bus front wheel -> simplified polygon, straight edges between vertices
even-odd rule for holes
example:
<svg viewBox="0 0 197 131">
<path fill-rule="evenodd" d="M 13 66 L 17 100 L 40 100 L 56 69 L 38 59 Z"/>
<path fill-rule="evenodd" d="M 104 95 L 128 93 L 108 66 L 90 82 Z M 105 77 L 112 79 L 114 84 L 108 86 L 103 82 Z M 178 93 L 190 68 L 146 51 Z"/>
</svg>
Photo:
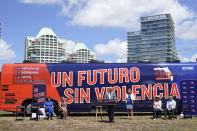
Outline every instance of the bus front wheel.
<svg viewBox="0 0 197 131">
<path fill-rule="evenodd" d="M 25 106 L 25 111 L 26 115 L 31 115 L 31 103 L 26 103 Z"/>
<path fill-rule="evenodd" d="M 25 111 L 24 111 L 26 115 L 31 115 L 31 104 L 32 100 L 30 99 L 26 99 L 28 100 L 23 101 L 22 106 L 26 107 L 25 108 Z"/>
</svg>

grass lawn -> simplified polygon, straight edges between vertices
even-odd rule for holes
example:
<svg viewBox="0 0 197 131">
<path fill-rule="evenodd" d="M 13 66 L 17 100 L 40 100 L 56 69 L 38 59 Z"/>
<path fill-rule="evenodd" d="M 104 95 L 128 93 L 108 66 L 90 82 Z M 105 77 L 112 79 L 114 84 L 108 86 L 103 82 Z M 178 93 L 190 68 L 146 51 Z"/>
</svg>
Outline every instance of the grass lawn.
<svg viewBox="0 0 197 131">
<path fill-rule="evenodd" d="M 102 123 L 101 121 L 96 121 L 95 116 L 86 116 L 88 115 L 80 116 L 72 116 L 67 120 L 58 119 L 57 117 L 53 120 L 43 120 L 43 119 L 38 121 L 30 120 L 29 117 L 26 117 L 26 120 L 20 121 L 15 121 L 15 116 L 9 113 L 0 111 L 0 131 L 15 130 L 29 130 L 27 131 L 36 130 L 58 130 L 85 131 L 89 130 L 96 131 L 94 130 L 103 131 L 128 131 L 132 130 L 141 131 L 159 131 L 157 130 L 166 131 L 197 131 L 197 118 L 189 119 L 183 119 L 179 115 L 178 119 L 170 120 L 159 119 L 157 120 L 153 120 L 151 115 L 139 116 L 134 116 L 133 120 L 131 120 L 127 119 L 127 116 L 123 115 L 119 116 L 115 116 L 115 123 L 111 123 L 113 124 L 107 122 L 108 118 L 109 117 L 105 116 L 104 115 Z M 98 117 L 99 119 L 100 120 L 100 117 Z"/>
</svg>

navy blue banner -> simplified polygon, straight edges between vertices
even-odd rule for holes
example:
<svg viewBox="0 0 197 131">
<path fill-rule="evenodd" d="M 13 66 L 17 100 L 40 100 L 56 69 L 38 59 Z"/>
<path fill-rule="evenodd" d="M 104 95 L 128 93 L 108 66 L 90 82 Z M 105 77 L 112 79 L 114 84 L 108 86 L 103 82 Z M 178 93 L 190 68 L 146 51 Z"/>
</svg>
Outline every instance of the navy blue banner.
<svg viewBox="0 0 197 131">
<path fill-rule="evenodd" d="M 33 97 L 36 97 L 38 101 L 38 103 L 39 103 L 41 108 L 45 107 L 44 106 L 44 104 L 46 97 L 46 85 L 42 84 L 34 84 L 33 87 Z"/>
</svg>

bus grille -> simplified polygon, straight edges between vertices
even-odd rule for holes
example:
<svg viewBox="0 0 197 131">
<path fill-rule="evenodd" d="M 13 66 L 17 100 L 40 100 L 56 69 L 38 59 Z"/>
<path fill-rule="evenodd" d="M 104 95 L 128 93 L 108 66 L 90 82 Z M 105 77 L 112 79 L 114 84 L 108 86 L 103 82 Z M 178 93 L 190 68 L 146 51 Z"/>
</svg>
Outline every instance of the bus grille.
<svg viewBox="0 0 197 131">
<path fill-rule="evenodd" d="M 5 100 L 5 104 L 15 104 L 15 99 L 11 99 L 7 98 Z"/>
<path fill-rule="evenodd" d="M 15 96 L 15 93 L 5 93 L 5 96 Z"/>
</svg>

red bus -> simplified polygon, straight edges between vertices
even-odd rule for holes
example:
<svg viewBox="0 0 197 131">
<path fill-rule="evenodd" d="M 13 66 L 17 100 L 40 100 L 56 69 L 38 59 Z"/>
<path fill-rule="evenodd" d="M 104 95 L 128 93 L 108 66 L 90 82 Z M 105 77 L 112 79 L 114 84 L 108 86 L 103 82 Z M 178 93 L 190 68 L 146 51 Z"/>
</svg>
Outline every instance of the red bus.
<svg viewBox="0 0 197 131">
<path fill-rule="evenodd" d="M 60 64 L 55 64 L 20 63 L 16 64 L 3 64 L 1 72 L 0 95 L 0 110 L 11 111 L 15 111 L 17 105 L 22 105 L 26 107 L 26 112 L 29 113 L 31 108 L 32 96 L 38 97 L 39 102 L 43 103 L 46 97 L 51 97 L 55 104 L 55 110 L 57 111 L 59 101 L 62 96 L 65 98 L 70 112 L 89 112 L 92 108 L 92 103 L 96 100 L 102 99 L 105 92 L 110 86 L 116 92 L 118 103 L 115 109 L 117 112 L 125 111 L 125 98 L 127 89 L 131 88 L 136 98 L 134 106 L 134 111 L 141 112 L 148 112 L 152 111 L 152 98 L 159 95 L 161 99 L 167 99 L 169 95 L 173 95 L 178 104 L 187 103 L 191 98 L 195 100 L 192 107 L 194 115 L 197 111 L 197 103 L 196 101 L 197 97 L 195 94 L 197 94 L 197 63 L 141 63 L 137 64 L 127 63 L 90 63 L 78 64 L 74 63 Z M 185 90 L 191 90 L 194 94 L 188 94 Z M 188 95 L 193 97 L 185 97 Z M 182 111 L 180 107 L 178 111 Z"/>
</svg>

